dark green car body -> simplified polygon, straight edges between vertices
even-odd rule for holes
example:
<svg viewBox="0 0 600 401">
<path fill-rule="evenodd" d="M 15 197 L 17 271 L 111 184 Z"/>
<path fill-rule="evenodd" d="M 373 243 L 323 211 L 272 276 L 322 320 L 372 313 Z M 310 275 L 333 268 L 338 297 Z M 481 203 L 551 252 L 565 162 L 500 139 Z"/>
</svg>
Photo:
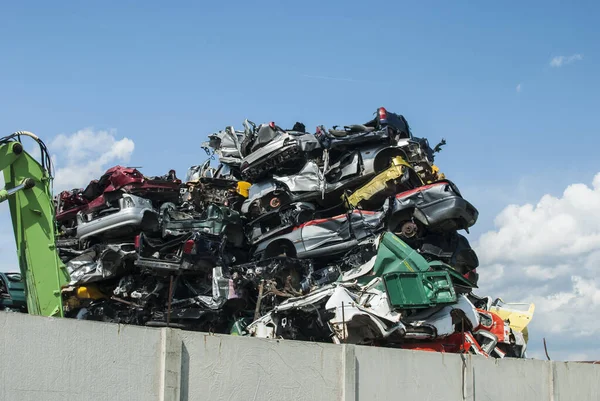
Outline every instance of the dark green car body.
<svg viewBox="0 0 600 401">
<path fill-rule="evenodd" d="M 0 310 L 7 310 L 27 313 L 27 304 L 25 292 L 25 285 L 19 272 L 0 272 Z"/>
</svg>

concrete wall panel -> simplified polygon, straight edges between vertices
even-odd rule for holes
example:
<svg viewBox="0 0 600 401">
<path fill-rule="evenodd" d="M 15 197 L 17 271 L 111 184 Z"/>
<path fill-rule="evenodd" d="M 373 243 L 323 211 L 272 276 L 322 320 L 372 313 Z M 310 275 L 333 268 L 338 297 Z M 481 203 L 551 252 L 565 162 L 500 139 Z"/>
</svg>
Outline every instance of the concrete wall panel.
<svg viewBox="0 0 600 401">
<path fill-rule="evenodd" d="M 479 356 L 469 355 L 465 357 L 467 361 L 467 400 L 508 400 L 547 401 L 551 400 L 552 378 L 552 364 L 537 360 L 528 360 L 508 358 L 502 359 L 489 359 Z"/>
<path fill-rule="evenodd" d="M 60 319 L 36 317 L 21 314 L 0 312 L 0 400 L 11 401 L 119 400 L 144 401 L 157 399 L 160 348 L 160 331 L 138 327 Z"/>
<path fill-rule="evenodd" d="M 436 400 L 462 400 L 462 380 L 461 359 L 459 355 L 444 354 L 428 352 L 356 346 L 355 350 L 356 362 L 356 401 L 387 401 L 395 399 Z"/>
<path fill-rule="evenodd" d="M 63 319 L 55 319 L 0 312 L 0 401 L 128 400 L 134 401 L 265 400 L 306 401 L 327 400 L 358 401 L 387 401 L 396 399 L 492 401 L 518 400 L 537 401 L 600 400 L 600 365 L 511 359 L 499 360 L 467 355 L 445 354 L 372 347 L 261 339 L 129 326 Z"/>
<path fill-rule="evenodd" d="M 183 343 L 182 362 L 182 386 L 180 392 L 183 400 L 189 401 L 204 400 L 229 400 L 234 401 L 267 400 L 306 401 L 329 400 L 339 400 L 342 395 L 342 348 L 331 344 L 317 344 L 304 342 L 269 340 L 231 336 L 216 336 L 198 333 L 180 332 Z"/>
<path fill-rule="evenodd" d="M 585 364 L 579 363 L 554 363 L 554 401 L 589 400 L 600 400 L 600 365 Z"/>
</svg>

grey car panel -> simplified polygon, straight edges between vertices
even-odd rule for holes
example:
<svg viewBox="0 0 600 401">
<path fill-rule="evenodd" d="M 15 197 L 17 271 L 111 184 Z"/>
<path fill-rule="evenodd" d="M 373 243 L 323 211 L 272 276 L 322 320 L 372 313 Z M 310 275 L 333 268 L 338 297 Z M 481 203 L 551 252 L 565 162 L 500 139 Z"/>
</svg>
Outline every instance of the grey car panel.
<svg viewBox="0 0 600 401">
<path fill-rule="evenodd" d="M 394 215 L 401 215 L 403 211 L 411 211 L 414 217 L 424 225 L 431 228 L 440 227 L 446 230 L 451 229 L 467 229 L 475 224 L 478 218 L 478 211 L 474 206 L 461 196 L 459 190 L 451 181 L 445 180 L 438 182 L 398 194 L 394 200 L 393 211 Z M 394 224 L 396 219 L 393 218 L 390 224 Z"/>
<path fill-rule="evenodd" d="M 297 259 L 329 255 L 341 252 L 356 246 L 358 242 L 380 231 L 386 212 L 369 212 L 356 210 L 350 213 L 323 219 L 313 220 L 294 228 L 290 233 L 270 238 L 258 244 L 254 252 L 255 256 L 261 255 L 264 257 L 269 245 L 283 244 L 293 244 Z M 350 224 L 347 220 L 350 215 Z M 269 258 L 274 255 L 265 255 Z"/>
<path fill-rule="evenodd" d="M 312 134 L 306 134 L 294 135 L 286 132 L 282 132 L 266 145 L 251 153 L 243 159 L 242 163 L 250 166 L 264 158 L 272 157 L 279 153 L 281 153 L 290 148 L 297 148 L 302 151 L 310 151 L 320 147 L 318 140 Z"/>
<path fill-rule="evenodd" d="M 214 149 L 215 153 L 219 155 L 221 162 L 235 165 L 239 165 L 242 159 L 241 148 L 241 144 L 246 135 L 245 132 L 235 131 L 233 127 L 229 126 L 223 130 L 213 134 L 209 135 L 209 141 L 202 144 L 202 146 L 206 148 L 210 147 Z"/>
<path fill-rule="evenodd" d="M 242 176 L 246 178 L 256 179 L 284 164 L 291 161 L 304 158 L 306 154 L 315 150 L 320 149 L 320 143 L 312 134 L 289 132 L 280 132 L 269 142 L 246 156 L 242 161 L 241 168 Z"/>
<path fill-rule="evenodd" d="M 251 204 L 272 193 L 277 190 L 282 189 L 286 190 L 290 196 L 290 202 L 294 202 L 313 198 L 322 197 L 323 193 L 327 194 L 367 180 L 376 173 L 375 162 L 378 156 L 384 152 L 389 153 L 402 152 L 402 148 L 386 144 L 374 144 L 352 152 L 352 162 L 342 168 L 341 173 L 336 181 L 330 182 L 323 178 L 335 168 L 338 167 L 337 162 L 330 166 L 324 174 L 315 161 L 311 160 L 307 161 L 303 168 L 296 174 L 288 176 L 277 176 L 257 182 L 250 187 L 249 196 L 244 202 L 242 209 L 242 214 L 247 214 Z"/>
<path fill-rule="evenodd" d="M 301 170 L 297 174 L 289 176 L 279 176 L 273 175 L 273 180 L 283 184 L 288 188 L 294 188 L 293 192 L 308 192 L 319 191 L 321 187 L 320 183 L 321 179 L 321 173 L 317 164 L 313 161 L 308 161 Z"/>
<path fill-rule="evenodd" d="M 141 226 L 147 213 L 158 219 L 158 212 L 154 209 L 150 200 L 130 194 L 123 194 L 118 201 L 118 206 L 119 210 L 109 214 L 95 218 L 88 214 L 78 213 L 77 218 L 77 226 L 76 237 L 80 240 L 107 233 L 107 232 L 127 226 Z"/>
<path fill-rule="evenodd" d="M 288 189 L 293 188 L 290 192 L 305 193 L 318 193 L 321 189 L 322 180 L 319 178 L 320 174 L 319 166 L 313 161 L 308 161 L 298 174 L 289 176 L 279 176 L 273 175 L 272 179 L 265 179 L 251 185 L 248 198 L 244 202 L 241 208 L 242 214 L 247 214 L 252 203 L 266 196 L 275 192 L 280 189 L 282 185 Z"/>
</svg>

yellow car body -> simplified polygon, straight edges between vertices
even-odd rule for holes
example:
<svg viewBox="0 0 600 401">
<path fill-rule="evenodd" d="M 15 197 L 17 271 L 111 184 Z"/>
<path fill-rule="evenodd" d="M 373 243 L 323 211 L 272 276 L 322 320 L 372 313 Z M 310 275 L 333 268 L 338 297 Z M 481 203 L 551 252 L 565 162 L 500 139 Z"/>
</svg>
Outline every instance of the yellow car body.
<svg viewBox="0 0 600 401">
<path fill-rule="evenodd" d="M 370 181 L 355 191 L 349 196 L 347 198 L 347 203 L 350 208 L 356 208 L 361 202 L 370 200 L 377 194 L 387 189 L 389 184 L 402 177 L 406 170 L 409 169 L 413 174 L 416 186 L 420 186 L 424 184 L 414 171 L 411 165 L 400 156 L 393 158 L 390 167 L 376 176 Z"/>
</svg>

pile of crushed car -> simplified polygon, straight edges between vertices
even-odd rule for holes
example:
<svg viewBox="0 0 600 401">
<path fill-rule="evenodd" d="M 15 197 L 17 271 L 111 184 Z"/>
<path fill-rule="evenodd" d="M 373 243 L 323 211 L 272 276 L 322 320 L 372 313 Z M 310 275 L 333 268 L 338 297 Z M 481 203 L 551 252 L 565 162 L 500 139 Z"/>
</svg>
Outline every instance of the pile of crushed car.
<svg viewBox="0 0 600 401">
<path fill-rule="evenodd" d="M 261 337 L 371 345 L 445 352 L 465 352 L 494 357 L 525 357 L 528 324 L 533 314 L 533 305 L 505 304 L 502 300 L 476 296 L 478 258 L 461 230 L 467 231 L 477 222 L 478 210 L 462 196 L 457 186 L 440 172 L 433 159 L 445 141 L 431 149 L 427 139 L 414 137 L 404 116 L 380 108 L 368 123 L 328 128 L 319 125 L 313 135 L 297 122 L 290 131 L 272 123 L 258 125 L 246 120 L 241 131 L 230 126 L 209 136 L 203 147 L 209 157 L 202 165 L 192 166 L 183 182 L 173 170 L 164 176 L 147 177 L 135 168 L 115 166 L 85 188 L 62 192 L 56 198 L 56 218 L 59 229 L 58 248 L 72 280 L 63 290 L 65 315 L 73 318 Z"/>
</svg>

